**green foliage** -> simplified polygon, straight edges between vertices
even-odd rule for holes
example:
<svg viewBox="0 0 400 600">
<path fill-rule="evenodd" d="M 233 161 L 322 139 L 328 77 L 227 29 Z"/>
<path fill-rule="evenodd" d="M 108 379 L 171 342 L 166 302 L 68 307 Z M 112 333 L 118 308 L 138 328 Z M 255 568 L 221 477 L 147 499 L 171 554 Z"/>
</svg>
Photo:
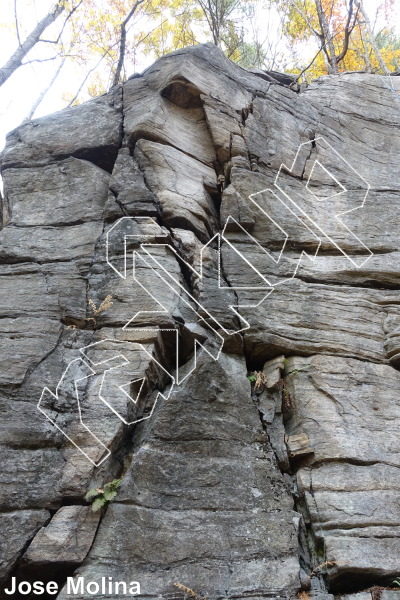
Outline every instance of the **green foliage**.
<svg viewBox="0 0 400 600">
<path fill-rule="evenodd" d="M 238 56 L 236 62 L 241 66 L 247 68 L 263 68 L 266 63 L 267 63 L 268 57 L 267 51 L 263 48 L 262 44 L 256 41 L 252 43 L 248 42 L 241 43 L 237 50 Z"/>
<path fill-rule="evenodd" d="M 398 585 L 396 586 L 400 587 L 400 577 L 399 577 L 393 581 L 393 584 Z"/>
<path fill-rule="evenodd" d="M 95 512 L 99 511 L 100 510 L 105 506 L 106 502 L 104 498 L 105 497 L 97 497 L 92 504 L 92 511 Z"/>
<path fill-rule="evenodd" d="M 117 494 L 117 491 L 121 484 L 122 480 L 120 479 L 114 479 L 114 480 L 104 485 L 103 488 L 93 488 L 88 491 L 85 496 L 85 500 L 88 501 L 94 500 L 92 503 L 92 511 L 96 512 L 101 509 L 108 504 L 113 501 Z"/>
<path fill-rule="evenodd" d="M 390 69 L 395 70 L 399 69 L 400 61 L 400 36 L 392 29 L 386 28 L 380 31 L 376 37 L 376 43 L 386 63 Z"/>
<path fill-rule="evenodd" d="M 101 492 L 100 493 L 100 488 L 93 488 L 89 490 L 85 496 L 85 500 L 88 501 L 89 501 L 98 496 Z"/>
<path fill-rule="evenodd" d="M 300 367 L 288 372 L 287 375 L 296 374 L 307 369 L 312 365 L 308 364 L 301 367 Z"/>
<path fill-rule="evenodd" d="M 252 374 L 248 376 L 247 375 L 248 380 L 253 383 L 254 382 L 256 382 L 257 378 L 257 376 L 253 374 Z"/>
</svg>

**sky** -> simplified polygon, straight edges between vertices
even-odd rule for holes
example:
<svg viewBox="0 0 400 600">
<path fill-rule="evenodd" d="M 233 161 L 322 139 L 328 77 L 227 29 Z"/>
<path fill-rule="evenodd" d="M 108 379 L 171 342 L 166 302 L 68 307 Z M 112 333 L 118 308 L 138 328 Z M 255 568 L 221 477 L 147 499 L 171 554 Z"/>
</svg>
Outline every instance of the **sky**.
<svg viewBox="0 0 400 600">
<path fill-rule="evenodd" d="M 54 60 L 45 62 L 34 62 L 18 69 L 0 89 L 0 152 L 4 145 L 6 133 L 19 125 L 27 115 L 33 103 L 40 93 L 46 86 L 53 75 L 57 64 Z M 70 65 L 66 63 L 59 78 L 48 93 L 35 114 L 35 118 L 57 111 L 66 106 L 65 94 L 76 91 L 85 74 L 75 65 Z M 0 65 L 2 66 L 17 47 L 17 37 L 14 25 L 14 0 L 0 0 L 1 4 L 0 21 Z M 54 0 L 16 0 L 17 11 L 20 23 L 20 38 L 24 39 L 39 19 L 44 16 L 54 4 Z M 363 0 L 372 20 L 379 0 Z M 49 56 L 48 51 L 44 49 L 42 44 L 42 49 L 38 46 L 30 58 L 45 58 Z M 58 33 L 60 25 L 56 23 L 46 31 L 46 38 L 54 39 Z M 136 70 L 141 71 L 154 61 L 154 57 L 141 58 Z M 270 18 L 266 13 L 265 20 Z"/>
</svg>

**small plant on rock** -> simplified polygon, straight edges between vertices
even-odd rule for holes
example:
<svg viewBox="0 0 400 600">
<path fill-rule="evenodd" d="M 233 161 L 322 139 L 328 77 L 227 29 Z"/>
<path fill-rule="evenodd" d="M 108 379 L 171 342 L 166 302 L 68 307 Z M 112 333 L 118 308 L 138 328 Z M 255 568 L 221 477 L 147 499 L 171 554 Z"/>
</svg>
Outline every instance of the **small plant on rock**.
<svg viewBox="0 0 400 600">
<path fill-rule="evenodd" d="M 291 371 L 290 371 L 285 375 L 290 375 L 299 373 L 299 372 L 307 370 L 308 368 L 312 366 L 313 365 L 307 364 L 303 366 L 302 367 L 296 368 Z"/>
<path fill-rule="evenodd" d="M 174 583 L 173 585 L 178 588 L 182 590 L 185 594 L 186 595 L 194 599 L 195 600 L 206 600 L 206 596 L 201 599 L 200 598 L 196 592 L 192 589 L 182 584 L 178 583 Z"/>
<path fill-rule="evenodd" d="M 85 496 L 86 501 L 92 501 L 92 511 L 96 512 L 113 501 L 117 494 L 117 491 L 121 484 L 122 480 L 120 479 L 114 479 L 114 480 L 104 485 L 103 488 L 93 488 L 89 490 Z"/>
<path fill-rule="evenodd" d="M 90 308 L 92 312 L 92 317 L 87 318 L 87 321 L 91 321 L 96 327 L 96 319 L 98 315 L 110 308 L 113 304 L 111 295 L 107 295 L 105 299 L 101 303 L 98 308 L 92 299 L 89 299 L 88 302 Z"/>
<path fill-rule="evenodd" d="M 94 317 L 98 316 L 101 312 L 103 312 L 112 306 L 113 304 L 111 295 L 107 295 L 106 297 L 101 303 L 98 308 L 92 299 L 89 299 L 88 303 L 93 313 Z"/>
<path fill-rule="evenodd" d="M 281 377 L 278 383 L 282 396 L 282 404 L 285 410 L 290 411 L 292 407 L 292 403 L 289 391 L 288 391 L 285 380 Z"/>
<path fill-rule="evenodd" d="M 259 390 L 262 391 L 267 384 L 267 379 L 263 371 L 255 371 L 248 375 L 247 377 L 249 381 L 253 384 L 254 384 L 254 389 L 255 391 Z"/>
<path fill-rule="evenodd" d="M 397 585 L 396 586 L 400 587 L 400 577 L 399 577 L 393 581 L 393 584 Z"/>
<path fill-rule="evenodd" d="M 311 574 L 311 576 L 315 575 L 323 570 L 331 567 L 335 567 L 337 565 L 345 565 L 349 563 L 345 561 L 326 561 L 316 566 L 318 567 L 315 567 Z"/>
</svg>

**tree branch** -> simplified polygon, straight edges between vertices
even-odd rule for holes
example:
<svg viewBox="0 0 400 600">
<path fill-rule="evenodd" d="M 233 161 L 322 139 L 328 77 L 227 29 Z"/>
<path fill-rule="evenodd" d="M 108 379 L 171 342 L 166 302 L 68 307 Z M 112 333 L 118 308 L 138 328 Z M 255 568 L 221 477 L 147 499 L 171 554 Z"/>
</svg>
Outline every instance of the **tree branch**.
<svg viewBox="0 0 400 600">
<path fill-rule="evenodd" d="M 321 47 L 310 63 L 302 70 L 296 78 L 295 80 L 296 84 L 301 77 L 313 64 L 320 53 L 323 49 L 322 47 Z"/>
<path fill-rule="evenodd" d="M 14 0 L 14 15 L 16 30 L 18 42 L 19 46 L 21 46 L 21 41 L 20 36 L 18 19 L 17 12 L 17 0 Z"/>
<path fill-rule="evenodd" d="M 24 122 L 31 120 L 33 118 L 34 114 L 46 95 L 53 85 L 60 74 L 61 70 L 65 63 L 66 57 L 64 56 L 53 76 L 46 87 L 43 89 L 33 104 L 27 116 L 25 117 Z"/>
<path fill-rule="evenodd" d="M 325 42 L 325 43 L 318 51 L 308 66 L 304 68 L 296 78 L 295 81 L 297 82 L 300 78 L 312 65 L 320 53 L 320 52 L 324 50 L 324 46 L 325 46 L 327 42 Z M 328 41 L 333 41 L 334 38 L 342 33 L 346 29 L 342 29 L 331 37 Z"/>
<path fill-rule="evenodd" d="M 52 61 L 60 57 L 60 53 L 48 58 L 34 59 L 21 63 L 21 66 L 29 65 L 30 64 L 39 62 L 39 63 Z"/>
<path fill-rule="evenodd" d="M 303 17 L 307 24 L 309 28 L 316 37 L 323 41 L 323 35 L 314 29 L 308 16 L 308 15 L 301 10 L 299 8 L 294 2 L 294 0 L 290 0 L 290 3 L 297 12 Z"/>
<path fill-rule="evenodd" d="M 64 10 L 65 8 L 64 0 L 59 0 L 53 8 L 35 27 L 25 40 L 12 55 L 2 68 L 0 68 L 0 86 L 4 84 L 9 78 L 21 65 L 24 58 L 33 48 L 38 42 L 42 33 L 53 23 Z"/>
<path fill-rule="evenodd" d="M 351 23 L 353 12 L 353 0 L 350 0 L 349 4 L 349 8 L 348 17 L 345 28 L 345 33 L 343 47 L 341 53 L 337 57 L 338 64 L 346 55 L 348 50 L 350 37 L 352 32 L 353 31 L 357 21 L 359 9 L 358 6 L 354 17 L 352 26 Z"/>
<path fill-rule="evenodd" d="M 82 4 L 83 0 L 80 0 L 78 4 L 71 10 L 64 21 L 62 28 L 56 40 L 39 39 L 38 42 L 53 44 L 58 44 L 63 33 L 66 25 L 68 21 L 75 12 L 79 7 Z"/>
<path fill-rule="evenodd" d="M 132 8 L 125 19 L 121 24 L 120 29 L 120 42 L 119 57 L 117 65 L 112 84 L 112 88 L 118 85 L 120 80 L 123 65 L 125 56 L 126 42 L 126 26 L 129 21 L 137 10 L 138 6 L 144 2 L 144 0 L 136 0 L 136 1 Z"/>
<path fill-rule="evenodd" d="M 358 10 L 361 14 L 363 18 L 365 28 L 369 43 L 378 61 L 381 71 L 389 76 L 390 72 L 384 61 L 381 53 L 377 45 L 375 36 L 371 28 L 371 24 L 368 15 L 365 10 L 362 0 L 355 0 L 356 5 Z"/>
<path fill-rule="evenodd" d="M 78 97 L 81 91 L 87 80 L 93 71 L 95 71 L 106 56 L 108 54 L 115 44 L 107 48 L 107 49 L 96 64 L 96 65 L 89 70 L 81 83 L 74 97 L 73 98 L 69 103 L 67 107 L 71 107 Z"/>
</svg>

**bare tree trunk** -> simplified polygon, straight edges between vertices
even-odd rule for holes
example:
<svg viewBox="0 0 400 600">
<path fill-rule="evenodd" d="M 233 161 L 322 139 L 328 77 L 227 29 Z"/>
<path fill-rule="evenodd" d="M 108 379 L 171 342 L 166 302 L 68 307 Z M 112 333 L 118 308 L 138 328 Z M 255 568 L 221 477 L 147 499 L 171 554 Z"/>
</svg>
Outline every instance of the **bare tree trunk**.
<svg viewBox="0 0 400 600">
<path fill-rule="evenodd" d="M 2 68 L 0 68 L 0 86 L 2 86 L 15 71 L 22 65 L 22 61 L 38 42 L 42 34 L 58 17 L 63 11 L 65 9 L 64 0 L 59 0 L 53 8 L 36 26 L 24 41 L 13 54 Z"/>
<path fill-rule="evenodd" d="M 326 16 L 321 3 L 321 0 L 315 0 L 315 4 L 317 12 L 318 18 L 323 35 L 324 39 L 325 47 L 327 51 L 327 56 L 330 67 L 331 73 L 338 74 L 338 67 L 334 44 L 330 31 Z"/>
<path fill-rule="evenodd" d="M 372 72 L 372 66 L 369 55 L 366 37 L 365 36 L 365 32 L 363 28 L 361 23 L 359 23 L 359 27 L 363 50 L 364 61 L 366 66 L 366 70 L 370 73 Z"/>
<path fill-rule="evenodd" d="M 220 48 L 221 39 L 220 38 L 220 17 L 218 5 L 218 0 L 216 0 L 215 5 L 212 4 L 211 0 L 199 0 L 199 4 L 205 16 L 213 38 L 213 44 Z M 219 1 L 224 2 L 224 0 Z"/>
<path fill-rule="evenodd" d="M 119 84 L 124 61 L 125 56 L 126 44 L 126 26 L 136 11 L 139 5 L 145 1 L 143 0 L 137 0 L 131 10 L 127 16 L 121 24 L 120 29 L 120 42 L 119 57 L 111 88 Z"/>
<path fill-rule="evenodd" d="M 322 55 L 323 57 L 325 67 L 327 72 L 329 73 L 330 71 L 330 65 L 328 61 L 327 54 L 325 51 L 323 51 Z M 325 49 L 323 47 L 322 50 L 323 50 Z"/>
<path fill-rule="evenodd" d="M 375 36 L 374 36 L 369 18 L 364 8 L 362 0 L 355 0 L 355 3 L 359 10 L 363 18 L 363 24 L 364 24 L 368 39 L 368 41 L 371 46 L 378 61 L 380 68 L 385 75 L 390 75 L 390 71 L 387 67 L 383 59 L 379 49 L 376 43 Z"/>
<path fill-rule="evenodd" d="M 224 13 L 227 0 L 214 0 L 215 13 L 215 17 L 213 18 L 212 3 L 213 1 L 209 0 L 209 4 L 210 8 L 211 16 L 213 19 L 213 30 L 214 42 L 216 46 L 221 47 L 221 28 L 225 17 Z"/>
</svg>

